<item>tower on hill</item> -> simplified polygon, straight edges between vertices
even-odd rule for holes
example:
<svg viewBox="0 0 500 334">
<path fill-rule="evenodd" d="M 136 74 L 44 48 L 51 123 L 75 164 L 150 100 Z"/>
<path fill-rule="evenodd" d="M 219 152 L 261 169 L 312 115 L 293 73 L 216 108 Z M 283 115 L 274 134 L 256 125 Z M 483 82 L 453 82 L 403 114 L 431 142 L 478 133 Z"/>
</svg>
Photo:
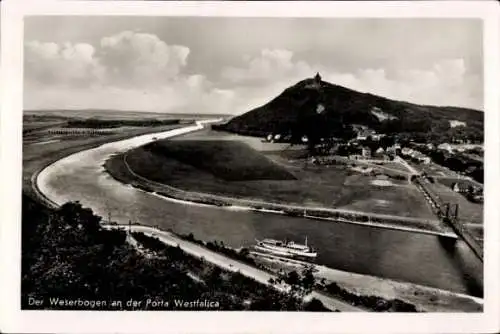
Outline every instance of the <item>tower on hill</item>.
<svg viewBox="0 0 500 334">
<path fill-rule="evenodd" d="M 315 82 L 315 83 L 320 84 L 322 80 L 321 76 L 320 76 L 319 72 L 317 72 L 314 78 Z"/>
<path fill-rule="evenodd" d="M 321 77 L 319 73 L 315 73 L 317 74 L 311 79 L 308 79 L 307 82 L 308 82 L 305 87 L 305 88 L 316 89 L 320 89 L 321 87 L 322 78 Z"/>
</svg>

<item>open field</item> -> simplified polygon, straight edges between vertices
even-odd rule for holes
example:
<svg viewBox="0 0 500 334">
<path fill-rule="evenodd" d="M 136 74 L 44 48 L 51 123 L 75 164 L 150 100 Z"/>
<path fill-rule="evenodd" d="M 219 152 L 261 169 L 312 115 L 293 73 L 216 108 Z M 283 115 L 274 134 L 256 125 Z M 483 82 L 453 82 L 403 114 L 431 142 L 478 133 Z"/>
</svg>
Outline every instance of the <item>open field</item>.
<svg viewBox="0 0 500 334">
<path fill-rule="evenodd" d="M 175 159 L 183 164 L 191 166 L 205 173 L 211 174 L 217 178 L 227 181 L 281 180 L 292 180 L 296 178 L 286 170 L 244 144 L 236 141 L 173 141 L 168 140 L 154 142 L 144 146 L 142 149 L 148 152 L 152 161 L 148 159 L 148 163 L 143 167 L 148 169 L 144 172 L 155 181 L 161 182 L 165 173 L 163 159 Z M 149 165 L 154 165 L 155 167 L 151 169 Z"/>
<path fill-rule="evenodd" d="M 67 122 L 60 120 L 62 121 L 53 121 L 49 120 L 43 121 L 38 121 L 34 120 L 36 121 L 26 122 L 23 126 L 23 134 L 29 133 L 34 131 L 46 129 L 62 125 L 63 125 Z"/>
<path fill-rule="evenodd" d="M 288 164 L 270 164 L 268 159 L 254 157 L 260 154 L 247 147 L 240 153 L 233 153 L 230 161 L 226 152 L 220 155 L 215 153 L 224 145 L 224 150 L 236 149 L 240 150 L 242 145 L 227 141 L 205 141 L 201 147 L 197 141 L 198 148 L 193 149 L 193 145 L 183 144 L 181 140 L 176 140 L 176 149 L 186 148 L 184 152 L 153 151 L 142 147 L 126 153 L 126 162 L 133 171 L 144 178 L 184 190 L 246 199 L 305 206 L 344 209 L 433 220 L 435 218 L 424 198 L 414 186 L 402 181 L 380 180 L 380 176 L 360 174 L 345 166 L 310 166 L 303 168 L 303 162 L 288 162 Z M 232 173 L 239 173 L 239 166 L 248 164 L 251 160 L 252 169 L 263 171 L 272 166 L 273 173 L 279 171 L 272 179 L 240 178 L 236 181 L 229 181 L 228 175 Z M 194 161 L 204 160 L 207 155 L 211 157 L 205 162 L 216 165 L 222 170 L 215 171 Z M 288 174 L 295 178 L 282 178 Z M 255 163 L 262 163 L 262 166 L 255 167 Z M 221 177 L 220 172 L 228 174 Z M 242 159 L 239 163 L 234 158 Z"/>
</svg>

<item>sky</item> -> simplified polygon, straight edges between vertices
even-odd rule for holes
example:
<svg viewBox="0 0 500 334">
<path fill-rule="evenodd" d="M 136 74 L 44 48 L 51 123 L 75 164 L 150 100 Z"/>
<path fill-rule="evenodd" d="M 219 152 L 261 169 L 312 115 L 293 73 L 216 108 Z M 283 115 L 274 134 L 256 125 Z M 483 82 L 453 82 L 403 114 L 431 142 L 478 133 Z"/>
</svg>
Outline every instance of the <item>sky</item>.
<svg viewBox="0 0 500 334">
<path fill-rule="evenodd" d="M 24 109 L 108 109 L 163 112 L 240 114 L 269 101 L 288 87 L 319 72 L 325 81 L 360 91 L 421 104 L 456 106 L 483 109 L 482 21 L 474 19 L 318 18 L 172 17 L 46 16 L 25 18 L 24 62 Z"/>
</svg>

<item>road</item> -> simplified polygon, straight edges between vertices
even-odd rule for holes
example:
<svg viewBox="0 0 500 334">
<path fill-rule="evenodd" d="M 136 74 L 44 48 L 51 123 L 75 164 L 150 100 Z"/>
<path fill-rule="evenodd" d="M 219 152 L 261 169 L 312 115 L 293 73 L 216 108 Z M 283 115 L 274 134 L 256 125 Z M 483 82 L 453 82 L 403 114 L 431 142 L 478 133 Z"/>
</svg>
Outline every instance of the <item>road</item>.
<svg viewBox="0 0 500 334">
<path fill-rule="evenodd" d="M 157 229 L 153 227 L 137 225 L 131 225 L 130 228 L 132 232 L 141 232 L 149 236 L 157 237 L 158 239 L 166 244 L 176 247 L 178 246 L 185 252 L 196 257 L 201 258 L 223 269 L 234 272 L 238 272 L 263 284 L 271 285 L 276 289 L 284 292 L 289 291 L 289 286 L 285 284 L 270 284 L 268 280 L 277 278 L 277 276 L 265 271 L 256 268 L 241 262 L 212 251 L 198 244 L 181 239 L 173 234 L 168 232 Z M 330 297 L 316 291 L 313 291 L 310 295 L 306 296 L 305 301 L 314 298 L 320 299 L 326 308 L 333 310 L 338 310 L 344 312 L 361 312 L 366 310 L 355 307 L 341 300 Z M 111 228 L 128 229 L 129 225 L 103 225 L 104 228 Z"/>
<path fill-rule="evenodd" d="M 400 163 L 409 170 L 412 174 L 417 175 L 418 175 L 422 174 L 413 167 L 405 160 L 398 156 L 396 156 L 394 161 L 396 161 Z"/>
</svg>

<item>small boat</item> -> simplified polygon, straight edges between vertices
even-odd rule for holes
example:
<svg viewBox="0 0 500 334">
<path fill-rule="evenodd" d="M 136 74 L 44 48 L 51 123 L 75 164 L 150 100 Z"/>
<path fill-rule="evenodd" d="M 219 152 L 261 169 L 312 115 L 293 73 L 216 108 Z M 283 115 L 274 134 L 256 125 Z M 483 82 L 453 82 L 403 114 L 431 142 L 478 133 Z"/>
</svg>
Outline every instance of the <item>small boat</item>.
<svg viewBox="0 0 500 334">
<path fill-rule="evenodd" d="M 311 247 L 307 245 L 307 236 L 304 244 L 297 243 L 293 241 L 283 241 L 272 239 L 267 238 L 262 240 L 256 240 L 257 244 L 253 247 L 257 250 L 279 256 L 289 257 L 294 258 L 298 258 L 313 259 L 317 257 L 317 252 Z"/>
</svg>

